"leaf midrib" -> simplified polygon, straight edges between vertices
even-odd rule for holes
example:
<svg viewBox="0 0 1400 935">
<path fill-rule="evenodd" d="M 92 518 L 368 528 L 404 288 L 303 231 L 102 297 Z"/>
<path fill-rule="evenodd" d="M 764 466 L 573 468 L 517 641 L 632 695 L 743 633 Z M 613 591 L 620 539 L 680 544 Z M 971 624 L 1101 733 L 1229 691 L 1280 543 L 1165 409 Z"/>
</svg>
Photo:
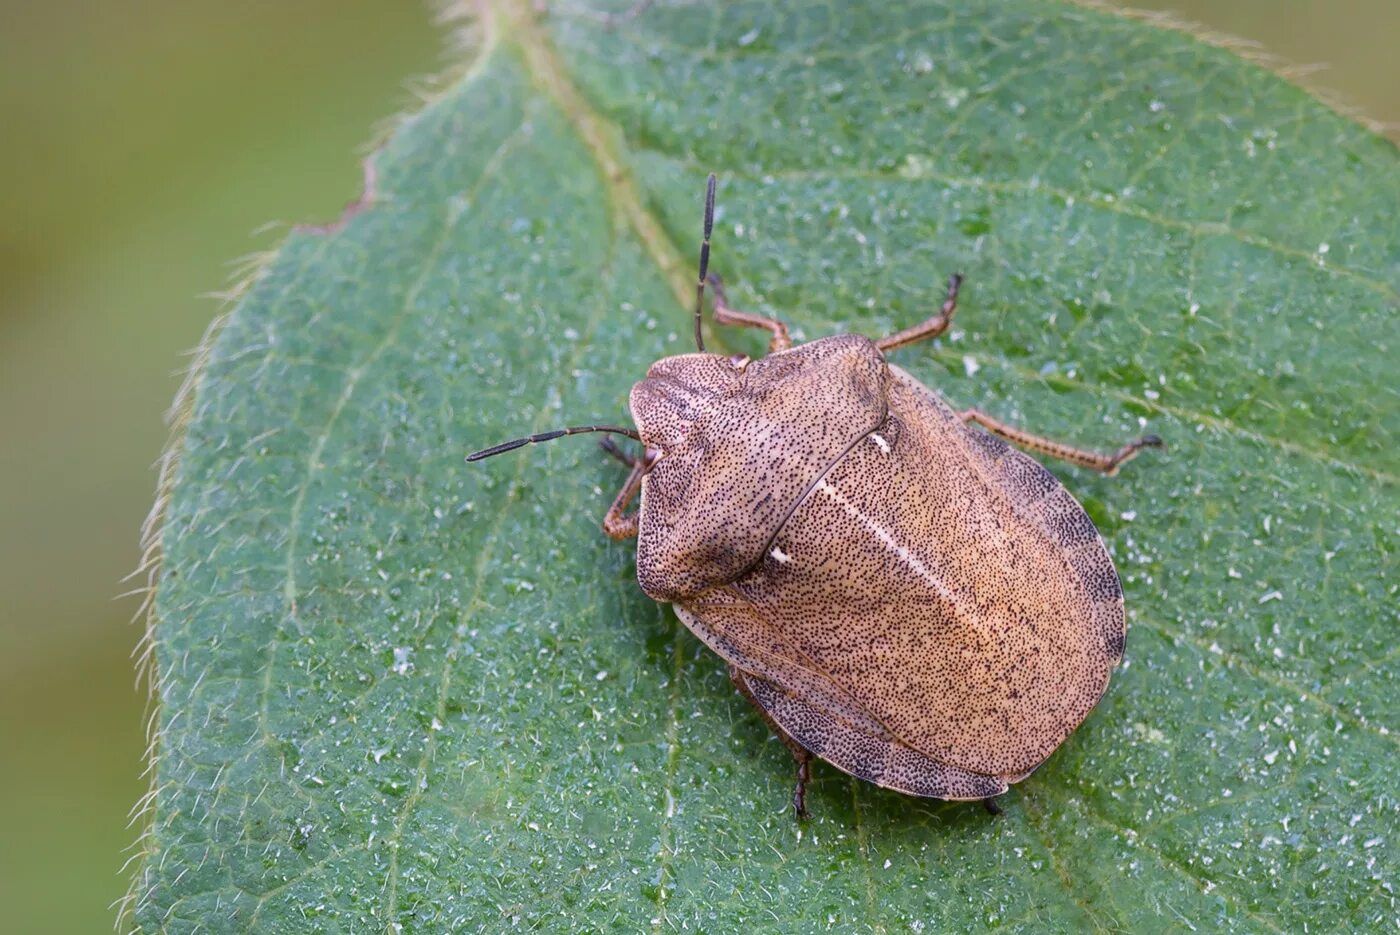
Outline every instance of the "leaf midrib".
<svg viewBox="0 0 1400 935">
<path fill-rule="evenodd" d="M 623 139 L 620 129 L 605 118 L 587 101 L 569 76 L 549 39 L 541 28 L 529 1 L 492 0 L 483 10 L 489 32 L 518 50 L 531 80 L 555 103 L 590 155 L 598 172 L 609 208 L 623 219 L 636 235 L 682 307 L 688 303 L 693 287 L 685 273 L 686 265 L 678 248 L 655 215 L 646 208 L 631 174 L 611 141 Z"/>
</svg>

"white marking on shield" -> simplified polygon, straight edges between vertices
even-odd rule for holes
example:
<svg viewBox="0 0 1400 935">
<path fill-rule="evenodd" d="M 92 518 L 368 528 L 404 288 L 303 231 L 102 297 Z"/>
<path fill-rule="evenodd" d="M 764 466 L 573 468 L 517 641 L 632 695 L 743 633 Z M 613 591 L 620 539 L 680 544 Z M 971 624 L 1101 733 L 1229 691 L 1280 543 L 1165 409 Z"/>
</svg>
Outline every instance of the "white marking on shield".
<svg viewBox="0 0 1400 935">
<path fill-rule="evenodd" d="M 951 602 L 957 603 L 957 597 L 941 579 L 937 576 L 911 551 L 897 540 L 890 531 L 867 515 L 858 507 L 842 496 L 840 492 L 824 479 L 817 488 L 843 509 L 845 513 L 873 534 L 880 543 L 893 552 L 912 570 L 941 596 Z"/>
</svg>

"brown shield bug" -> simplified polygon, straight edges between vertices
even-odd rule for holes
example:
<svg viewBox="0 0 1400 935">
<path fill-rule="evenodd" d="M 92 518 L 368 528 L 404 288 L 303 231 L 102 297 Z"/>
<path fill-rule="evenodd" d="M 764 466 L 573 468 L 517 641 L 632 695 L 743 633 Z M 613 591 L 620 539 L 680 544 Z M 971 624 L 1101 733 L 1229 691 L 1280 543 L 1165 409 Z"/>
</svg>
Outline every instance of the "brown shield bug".
<svg viewBox="0 0 1400 935">
<path fill-rule="evenodd" d="M 583 432 L 605 432 L 640 440 L 645 450 L 633 458 L 607 440 L 603 446 L 631 469 L 602 524 L 612 539 L 637 538 L 637 578 L 647 596 L 672 604 L 684 625 L 728 663 L 730 678 L 794 754 L 798 765 L 794 810 L 805 815 L 805 787 L 813 754 L 860 779 L 916 796 L 988 802 L 1037 768 L 1084 719 L 1103 694 L 1125 646 L 1123 593 L 1111 558 L 1087 513 L 1052 474 L 1006 441 L 1109 474 L 1158 437 L 1144 436 L 1105 456 L 1025 433 L 975 409 L 958 410 L 886 358 L 888 351 L 943 333 L 954 315 L 961 276 L 951 276 L 942 308 L 926 321 L 879 340 L 844 334 L 793 346 L 783 322 L 730 308 L 718 277 L 707 276 L 716 184 L 708 177 L 695 309 L 696 352 L 661 359 L 630 392 L 635 429 L 593 425 L 556 430 L 504 443 L 469 455 L 470 462 L 532 443 Z M 704 352 L 701 317 L 706 282 L 714 286 L 716 323 L 769 330 L 769 355 L 757 360 Z M 624 512 L 640 492 L 638 512 Z"/>
</svg>

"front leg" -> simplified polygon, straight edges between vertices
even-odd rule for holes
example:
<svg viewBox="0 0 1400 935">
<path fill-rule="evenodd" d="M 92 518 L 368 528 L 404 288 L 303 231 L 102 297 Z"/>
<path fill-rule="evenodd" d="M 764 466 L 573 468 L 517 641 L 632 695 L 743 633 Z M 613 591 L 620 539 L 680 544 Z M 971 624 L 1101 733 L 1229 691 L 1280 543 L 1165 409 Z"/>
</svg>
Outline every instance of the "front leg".
<svg viewBox="0 0 1400 935">
<path fill-rule="evenodd" d="M 604 532 L 611 538 L 618 541 L 636 537 L 639 531 L 639 518 L 637 513 L 625 514 L 625 510 L 640 488 L 641 482 L 646 466 L 646 459 L 634 459 L 628 477 L 606 514 L 602 524 Z"/>
<path fill-rule="evenodd" d="M 723 283 L 718 274 L 710 273 L 708 279 L 715 294 L 714 307 L 714 316 L 717 324 L 764 329 L 771 333 L 767 352 L 772 353 L 788 350 L 793 345 L 785 322 L 754 313 L 740 311 L 729 307 Z"/>
<path fill-rule="evenodd" d="M 638 458 L 625 451 L 616 444 L 610 436 L 602 439 L 599 443 L 599 447 L 606 453 L 631 469 L 638 463 Z"/>
</svg>

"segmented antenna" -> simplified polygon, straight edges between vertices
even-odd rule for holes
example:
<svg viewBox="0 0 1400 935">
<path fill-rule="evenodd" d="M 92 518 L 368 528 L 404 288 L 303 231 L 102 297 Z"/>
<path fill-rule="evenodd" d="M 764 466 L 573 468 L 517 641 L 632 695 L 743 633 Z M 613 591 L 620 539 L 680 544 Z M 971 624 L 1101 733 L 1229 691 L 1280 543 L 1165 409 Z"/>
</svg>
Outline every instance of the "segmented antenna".
<svg viewBox="0 0 1400 935">
<path fill-rule="evenodd" d="M 702 334 L 702 315 L 703 299 L 707 276 L 716 189 L 716 175 L 710 172 L 707 182 L 704 216 L 703 237 L 699 260 L 699 272 L 696 291 L 695 322 L 695 338 L 698 351 L 705 351 Z"/>
<path fill-rule="evenodd" d="M 591 425 L 563 428 L 516 439 L 468 454 L 465 461 L 472 462 L 520 448 L 526 445 L 550 440 L 570 435 L 594 432 L 602 432 L 623 435 L 639 441 L 640 437 L 637 431 L 624 427 L 601 425 Z"/>
</svg>

